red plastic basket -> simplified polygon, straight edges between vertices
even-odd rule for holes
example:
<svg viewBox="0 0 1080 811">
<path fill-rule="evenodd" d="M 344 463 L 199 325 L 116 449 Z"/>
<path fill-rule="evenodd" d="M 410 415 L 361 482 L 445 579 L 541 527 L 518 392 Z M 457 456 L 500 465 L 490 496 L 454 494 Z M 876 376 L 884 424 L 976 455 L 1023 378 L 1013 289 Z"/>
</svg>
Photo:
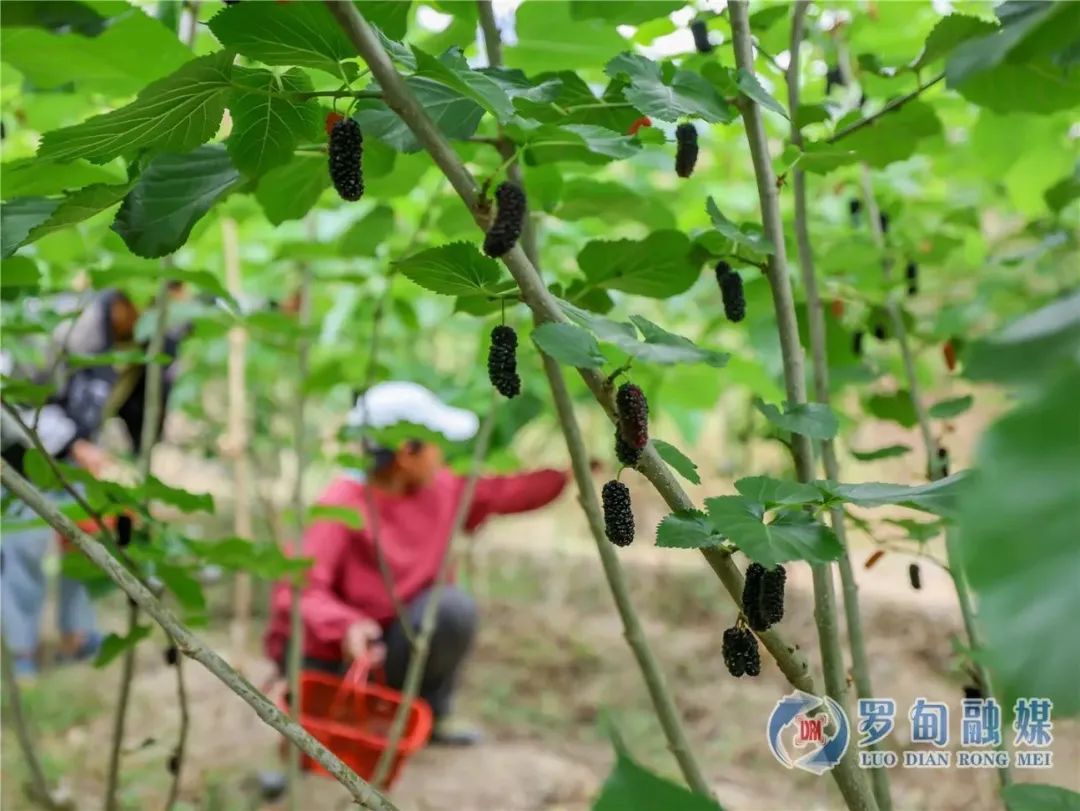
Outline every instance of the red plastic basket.
<svg viewBox="0 0 1080 811">
<path fill-rule="evenodd" d="M 302 671 L 300 678 L 301 705 L 300 722 L 303 727 L 361 777 L 370 781 L 380 756 L 389 744 L 387 738 L 394 715 L 404 699 L 401 693 L 388 687 L 368 682 L 369 667 L 367 662 L 357 660 L 343 678 L 316 671 Z M 421 697 L 413 701 L 401 740 L 397 746 L 385 787 L 392 785 L 407 759 L 427 742 L 432 729 L 433 717 L 429 706 Z M 324 775 L 328 773 L 315 761 L 302 753 L 301 766 L 304 770 Z M 282 711 L 289 712 L 283 701 Z"/>
</svg>

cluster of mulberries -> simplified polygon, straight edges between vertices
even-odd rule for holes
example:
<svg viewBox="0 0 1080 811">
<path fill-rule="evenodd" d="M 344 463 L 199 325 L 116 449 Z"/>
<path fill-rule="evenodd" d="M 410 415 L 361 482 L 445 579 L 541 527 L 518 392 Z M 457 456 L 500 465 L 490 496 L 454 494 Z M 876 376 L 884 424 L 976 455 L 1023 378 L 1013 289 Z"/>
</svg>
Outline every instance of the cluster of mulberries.
<svg viewBox="0 0 1080 811">
<path fill-rule="evenodd" d="M 771 570 L 755 562 L 749 565 L 746 571 L 742 600 L 742 611 L 750 628 L 756 631 L 763 631 L 782 620 L 784 613 L 784 598 L 786 578 L 786 570 L 780 564 Z"/>
<path fill-rule="evenodd" d="M 722 642 L 722 654 L 725 665 L 732 676 L 739 677 L 744 675 L 755 676 L 760 675 L 760 656 L 756 638 L 750 630 L 737 626 L 724 630 Z"/>
<path fill-rule="evenodd" d="M 602 491 L 602 502 L 606 536 L 614 544 L 621 547 L 630 545 L 634 539 L 635 530 L 629 490 L 625 484 L 615 480 L 611 480 L 604 484 Z"/>
<path fill-rule="evenodd" d="M 677 147 L 675 164 L 676 172 L 679 177 L 686 178 L 690 177 L 695 167 L 699 152 L 697 131 L 692 123 L 681 123 L 676 129 L 676 135 Z"/>
<path fill-rule="evenodd" d="M 623 383 L 617 391 L 615 399 L 617 411 L 619 432 L 628 446 L 639 451 L 645 447 L 648 442 L 648 404 L 645 395 L 637 385 L 630 383 Z"/>
<path fill-rule="evenodd" d="M 908 261 L 906 268 L 907 294 L 912 297 L 918 293 L 918 266 L 914 261 Z"/>
<path fill-rule="evenodd" d="M 921 590 L 922 586 L 921 579 L 921 571 L 919 566 L 916 562 L 909 565 L 908 573 L 909 581 L 912 588 L 916 590 Z"/>
<path fill-rule="evenodd" d="M 131 516 L 125 514 L 117 517 L 116 528 L 116 537 L 117 545 L 122 548 L 126 547 L 131 543 L 133 530 L 133 524 Z"/>
<path fill-rule="evenodd" d="M 642 449 L 634 447 L 625 441 L 622 436 L 620 429 L 616 426 L 614 438 L 615 452 L 618 461 L 623 465 L 629 467 L 635 467 L 640 460 L 642 453 Z"/>
<path fill-rule="evenodd" d="M 341 198 L 348 201 L 360 200 L 364 190 L 362 171 L 362 151 L 363 137 L 358 123 L 350 118 L 344 118 L 334 124 L 330 133 L 328 150 L 329 156 L 329 172 L 332 183 Z"/>
<path fill-rule="evenodd" d="M 176 646 L 171 645 L 164 650 L 164 660 L 168 666 L 176 666 L 179 659 L 179 652 Z"/>
<path fill-rule="evenodd" d="M 738 322 L 744 319 L 746 312 L 746 304 L 742 279 L 740 275 L 731 268 L 730 264 L 725 261 L 720 261 L 715 268 L 716 277 L 721 293 L 725 315 L 731 322 Z"/>
<path fill-rule="evenodd" d="M 697 52 L 704 54 L 710 53 L 714 47 L 709 40 L 707 27 L 705 21 L 699 19 L 691 22 L 690 28 L 694 41 Z"/>
<path fill-rule="evenodd" d="M 527 206 L 524 191 L 517 185 L 511 182 L 504 182 L 496 189 L 495 198 L 497 206 L 495 220 L 485 236 L 483 251 L 489 257 L 497 258 L 507 253 L 514 247 L 522 232 Z"/>
<path fill-rule="evenodd" d="M 487 361 L 489 378 L 494 388 L 505 397 L 512 398 L 520 394 L 521 382 L 516 367 L 517 336 L 513 328 L 503 325 L 498 325 L 491 331 L 489 352 Z"/>
</svg>

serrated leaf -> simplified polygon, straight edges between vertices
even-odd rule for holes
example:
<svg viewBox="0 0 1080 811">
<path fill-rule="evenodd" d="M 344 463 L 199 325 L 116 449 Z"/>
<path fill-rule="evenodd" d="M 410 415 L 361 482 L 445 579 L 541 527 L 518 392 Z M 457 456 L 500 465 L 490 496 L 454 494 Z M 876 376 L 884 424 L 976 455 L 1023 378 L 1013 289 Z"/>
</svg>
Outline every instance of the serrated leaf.
<svg viewBox="0 0 1080 811">
<path fill-rule="evenodd" d="M 456 90 L 431 79 L 421 76 L 409 76 L 405 81 L 430 117 L 445 136 L 451 139 L 464 139 L 474 135 L 484 112 L 482 107 Z M 409 128 L 397 114 L 380 102 L 365 100 L 359 103 L 353 116 L 359 123 L 365 135 L 376 138 L 395 150 L 408 153 L 420 151 L 422 147 Z"/>
<path fill-rule="evenodd" d="M 186 152 L 204 143 L 216 133 L 221 121 L 230 84 L 233 54 L 227 50 L 190 60 L 173 74 L 146 86 L 132 103 L 111 112 L 96 116 L 80 124 L 44 133 L 37 156 L 63 162 L 83 158 L 95 163 L 103 163 L 120 156 L 133 154 L 143 149 L 161 152 Z"/>
<path fill-rule="evenodd" d="M 275 226 L 285 221 L 303 218 L 317 202 L 323 191 L 330 186 L 327 159 L 325 155 L 295 154 L 289 162 L 270 170 L 260 178 L 255 196 L 269 222 Z"/>
<path fill-rule="evenodd" d="M 577 368 L 601 368 L 606 362 L 595 337 L 583 328 L 572 324 L 551 322 L 539 325 L 532 333 L 532 339 L 542 351 L 560 363 Z"/>
<path fill-rule="evenodd" d="M 663 365 L 686 363 L 704 363 L 717 368 L 725 366 L 730 356 L 717 351 L 699 347 L 687 338 L 667 331 L 642 316 L 631 315 L 630 320 L 641 332 L 645 343 L 639 343 L 631 349 L 623 348 L 639 359 Z"/>
<path fill-rule="evenodd" d="M 861 451 L 851 450 L 852 455 L 858 460 L 863 462 L 903 456 L 911 451 L 911 446 L 903 444 L 895 444 L 886 446 L 870 451 Z"/>
<path fill-rule="evenodd" d="M 68 194 L 48 219 L 33 229 L 27 236 L 23 244 L 28 244 L 44 237 L 51 233 L 65 229 L 96 215 L 121 202 L 131 187 L 131 182 L 117 185 L 96 184 Z"/>
<path fill-rule="evenodd" d="M 654 298 L 667 298 L 689 290 L 697 278 L 701 269 L 690 260 L 690 241 L 683 232 L 671 230 L 655 231 L 643 240 L 591 241 L 578 253 L 577 262 L 591 285 Z"/>
<path fill-rule="evenodd" d="M 102 668 L 106 666 L 126 650 L 136 645 L 151 634 L 153 626 L 148 624 L 146 625 L 136 625 L 128 635 L 120 636 L 114 633 L 110 633 L 103 639 L 93 664 L 95 668 Z"/>
<path fill-rule="evenodd" d="M 940 401 L 929 408 L 929 416 L 933 418 L 944 419 L 956 417 L 970 409 L 974 402 L 974 398 L 971 394 L 959 397 Z"/>
<path fill-rule="evenodd" d="M 955 515 L 959 499 L 969 485 L 969 475 L 967 471 L 962 471 L 925 485 L 911 486 L 896 484 L 868 482 L 853 484 L 841 484 L 825 480 L 817 480 L 814 484 L 831 498 L 866 507 L 874 507 L 892 504 L 928 512 L 946 517 Z"/>
<path fill-rule="evenodd" d="M 324 504 L 316 504 L 309 507 L 307 513 L 308 522 L 325 521 L 343 524 L 355 530 L 361 530 L 365 524 L 364 515 L 358 510 L 347 506 Z"/>
<path fill-rule="evenodd" d="M 586 124 L 568 124 L 564 126 L 545 124 L 531 126 L 520 120 L 506 128 L 507 132 L 524 150 L 524 158 L 527 164 L 534 165 L 563 161 L 590 164 L 600 164 L 631 157 L 642 149 L 636 139 L 603 127 Z"/>
<path fill-rule="evenodd" d="M 0 205 L 0 257 L 6 258 L 12 255 L 34 229 L 46 221 L 61 204 L 61 200 L 42 197 L 27 197 L 15 199 Z"/>
<path fill-rule="evenodd" d="M 795 505 L 819 503 L 824 499 L 821 491 L 813 485 L 794 481 L 780 480 L 767 476 L 755 476 L 741 478 L 734 483 L 737 491 L 748 499 L 763 505 L 768 509 L 780 505 Z"/>
<path fill-rule="evenodd" d="M 506 289 L 507 277 L 498 262 L 481 254 L 473 243 L 457 242 L 417 253 L 394 263 L 394 267 L 415 283 L 433 292 L 453 296 L 486 296 L 497 295 Z"/>
<path fill-rule="evenodd" d="M 838 558 L 844 550 L 833 532 L 800 509 L 782 512 L 769 524 L 763 522 L 763 506 L 742 496 L 723 496 L 706 499 L 709 520 L 713 527 L 733 542 L 754 561 L 770 568 L 789 560 L 803 560 L 813 563 L 827 563 Z"/>
<path fill-rule="evenodd" d="M 685 479 L 696 485 L 700 485 L 701 481 L 697 465 L 677 448 L 663 440 L 652 438 L 651 443 L 662 459 Z"/>
<path fill-rule="evenodd" d="M 827 405 L 819 403 L 810 403 L 798 404 L 793 407 L 786 404 L 783 413 L 777 406 L 765 403 L 759 399 L 755 401 L 755 408 L 766 417 L 769 422 L 786 431 L 804 435 L 812 439 L 825 440 L 834 438 L 839 428 L 838 419 Z"/>
<path fill-rule="evenodd" d="M 220 199 L 235 187 L 242 178 L 222 145 L 207 145 L 183 155 L 165 154 L 154 158 L 146 167 L 125 199 L 112 226 L 132 252 L 141 257 L 150 258 L 165 256 L 184 244 L 196 222 Z"/>
<path fill-rule="evenodd" d="M 696 510 L 685 510 L 672 513 L 666 516 L 658 526 L 656 545 L 660 547 L 691 549 L 706 548 L 716 546 L 724 540 L 724 536 L 715 529 L 704 512 Z"/>
<path fill-rule="evenodd" d="M 767 255 L 775 253 L 775 248 L 770 241 L 756 226 L 742 225 L 737 225 L 724 216 L 711 196 L 707 200 L 706 208 L 715 229 L 722 235 L 737 244 L 746 247 L 758 254 Z"/>
<path fill-rule="evenodd" d="M 947 55 L 964 41 L 992 33 L 996 30 L 997 26 L 985 19 L 959 14 L 951 14 L 940 19 L 928 35 L 921 53 L 911 66 L 917 70 Z"/>
<path fill-rule="evenodd" d="M 311 91 L 314 87 L 306 74 L 296 67 L 279 75 L 266 70 L 248 70 L 236 68 L 234 72 L 233 81 L 236 89 L 230 95 L 229 106 L 234 126 L 226 144 L 234 165 L 248 176 L 257 176 L 274 167 L 287 163 L 301 140 L 314 138 L 319 134 L 321 114 L 318 104 L 314 100 L 300 101 L 293 94 Z"/>
<path fill-rule="evenodd" d="M 509 97 L 499 82 L 487 75 L 470 68 L 459 48 L 452 49 L 438 59 L 413 46 L 412 50 L 416 61 L 416 75 L 427 77 L 446 86 L 471 99 L 496 117 L 500 122 L 504 122 L 514 115 L 514 107 Z"/>
<path fill-rule="evenodd" d="M 624 52 L 613 59 L 605 66 L 605 73 L 612 78 L 626 77 L 630 85 L 623 90 L 625 98 L 644 114 L 666 121 L 674 121 L 687 116 L 701 119 L 711 123 L 728 123 L 735 119 L 736 112 L 723 98 L 712 84 L 698 74 L 687 70 L 677 70 L 666 64 L 663 70 L 659 64 L 639 54 Z"/>
<path fill-rule="evenodd" d="M 273 4 L 244 2 L 236 4 L 221 11 L 209 20 L 208 27 L 222 44 L 245 56 L 268 65 L 308 67 L 324 71 L 338 78 L 344 78 L 340 61 L 356 56 L 356 49 L 324 4 L 304 2 L 277 3 Z"/>
<path fill-rule="evenodd" d="M 737 85 L 742 94 L 746 96 L 761 106 L 779 114 L 786 119 L 788 115 L 783 106 L 767 92 L 754 75 L 743 68 L 739 68 L 735 76 Z"/>
</svg>

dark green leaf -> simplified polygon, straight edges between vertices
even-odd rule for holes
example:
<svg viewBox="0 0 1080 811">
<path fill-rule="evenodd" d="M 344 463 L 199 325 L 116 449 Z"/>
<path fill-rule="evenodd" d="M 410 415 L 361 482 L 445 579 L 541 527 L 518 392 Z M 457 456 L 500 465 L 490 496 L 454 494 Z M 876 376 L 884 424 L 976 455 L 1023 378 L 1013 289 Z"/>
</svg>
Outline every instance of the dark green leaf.
<svg viewBox="0 0 1080 811">
<path fill-rule="evenodd" d="M 741 67 L 736 74 L 736 82 L 738 87 L 743 94 L 761 106 L 787 118 L 787 113 L 783 106 L 765 90 L 755 76 Z"/>
<path fill-rule="evenodd" d="M 836 147 L 824 144 L 810 142 L 805 144 L 801 150 L 793 145 L 787 145 L 780 159 L 782 171 L 786 171 L 797 168 L 806 172 L 823 175 L 843 166 L 849 165 L 858 161 L 858 155 L 853 151 L 845 148 L 841 145 Z"/>
<path fill-rule="evenodd" d="M 994 32 L 997 27 L 991 22 L 975 17 L 958 14 L 951 14 L 938 21 L 926 40 L 923 50 L 912 65 L 915 71 L 947 55 L 962 42 Z"/>
<path fill-rule="evenodd" d="M 793 481 L 779 480 L 765 475 L 741 478 L 734 483 L 737 491 L 748 499 L 762 505 L 767 509 L 782 505 L 794 505 L 820 503 L 823 499 L 821 491 L 813 485 Z"/>
<path fill-rule="evenodd" d="M 220 51 L 190 61 L 174 73 L 145 87 L 134 102 L 111 112 L 96 116 L 80 124 L 44 133 L 38 152 L 38 156 L 63 162 L 83 158 L 95 163 L 104 163 L 118 156 L 134 154 L 143 149 L 164 152 L 186 152 L 206 142 L 216 133 L 221 121 L 229 88 L 233 55 L 230 51 Z"/>
<path fill-rule="evenodd" d="M 406 83 L 415 94 L 427 113 L 447 138 L 462 139 L 473 136 L 485 111 L 476 102 L 444 84 L 421 76 L 407 78 Z M 359 123 L 365 135 L 376 138 L 395 150 L 408 153 L 421 151 L 421 146 L 409 128 L 396 113 L 378 101 L 361 101 L 353 116 Z"/>
<path fill-rule="evenodd" d="M 22 245 L 33 230 L 46 221 L 61 204 L 62 200 L 39 197 L 24 197 L 3 203 L 0 208 L 0 257 L 5 258 L 10 256 Z"/>
<path fill-rule="evenodd" d="M 70 227 L 94 216 L 119 203 L 128 192 L 132 184 L 126 183 L 118 185 L 108 185 L 96 184 L 68 194 L 47 220 L 34 228 L 27 236 L 24 245 L 33 242 L 57 231 Z"/>
<path fill-rule="evenodd" d="M 219 200 L 238 184 L 241 176 L 222 145 L 206 145 L 184 155 L 161 155 L 152 160 L 142 173 L 118 212 L 113 228 L 133 253 L 146 258 L 164 257 L 184 244 L 196 222 Z"/>
<path fill-rule="evenodd" d="M 667 331 L 642 316 L 631 315 L 630 320 L 641 332 L 645 342 L 629 349 L 625 344 L 619 347 L 644 361 L 666 365 L 684 363 L 704 363 L 717 368 L 723 367 L 731 356 L 717 351 L 699 347 L 687 338 Z"/>
<path fill-rule="evenodd" d="M 544 323 L 532 331 L 532 339 L 543 352 L 562 364 L 578 368 L 601 368 L 606 361 L 594 336 L 586 330 L 571 323 Z"/>
<path fill-rule="evenodd" d="M 942 419 L 953 418 L 969 410 L 973 404 L 975 398 L 971 395 L 967 395 L 959 397 L 944 400 L 934 404 L 929 410 L 929 416 L 933 418 Z"/>
<path fill-rule="evenodd" d="M 611 60 L 605 68 L 605 73 L 613 78 L 626 77 L 630 84 L 624 91 L 625 98 L 644 114 L 666 121 L 674 121 L 686 116 L 700 118 L 711 123 L 727 123 L 734 120 L 736 113 L 711 84 L 699 74 L 665 65 L 663 73 L 659 64 L 639 54 L 625 52 Z"/>
<path fill-rule="evenodd" d="M 146 625 L 136 625 L 129 634 L 122 636 L 112 633 L 108 634 L 102 642 L 94 663 L 94 668 L 102 668 L 106 666 L 126 650 L 136 645 L 151 634 L 153 626 L 148 624 Z"/>
<path fill-rule="evenodd" d="M 201 512 L 214 513 L 214 501 L 212 495 L 205 493 L 193 493 L 183 489 L 166 485 L 154 476 L 150 476 L 143 487 L 143 493 L 147 499 L 159 501 L 174 507 L 185 513 Z"/>
<path fill-rule="evenodd" d="M 652 233 L 643 240 L 593 241 L 588 243 L 577 256 L 578 264 L 591 284 L 597 286 L 652 298 L 667 298 L 689 290 L 701 271 L 690 259 L 690 241 L 681 231 L 666 230 Z"/>
<path fill-rule="evenodd" d="M 816 403 L 799 404 L 793 407 L 786 405 L 782 413 L 777 406 L 757 400 L 754 407 L 771 423 L 785 431 L 801 434 L 813 439 L 826 440 L 835 437 L 839 427 L 838 421 L 835 415 L 827 405 Z"/>
<path fill-rule="evenodd" d="M 782 512 L 769 525 L 763 522 L 763 505 L 741 496 L 723 496 L 706 499 L 709 519 L 714 528 L 733 542 L 753 560 L 770 568 L 789 560 L 805 560 L 812 563 L 825 563 L 837 559 L 843 552 L 842 546 L 832 531 L 801 510 Z"/>
<path fill-rule="evenodd" d="M 344 78 L 340 61 L 356 56 L 356 49 L 324 4 L 303 2 L 273 3 L 242 2 L 225 9 L 210 19 L 208 26 L 222 44 L 245 56 L 268 65 L 297 66 L 319 69 L 339 78 Z"/>
<path fill-rule="evenodd" d="M 756 253 L 766 255 L 775 253 L 775 249 L 771 242 L 766 238 L 758 227 L 745 224 L 739 226 L 726 218 L 720 211 L 713 198 L 708 197 L 706 209 L 716 230 L 725 237 L 731 240 L 738 246 L 743 246 Z"/>
<path fill-rule="evenodd" d="M 696 485 L 700 485 L 701 481 L 697 465 L 677 448 L 673 445 L 662 440 L 654 438 L 650 441 L 662 459 L 685 479 Z"/>
<path fill-rule="evenodd" d="M 488 75 L 471 69 L 459 49 L 453 49 L 437 59 L 413 46 L 412 50 L 416 60 L 416 75 L 426 77 L 447 86 L 463 96 L 468 97 L 492 114 L 501 122 L 507 121 L 514 113 L 513 104 L 501 84 Z"/>
<path fill-rule="evenodd" d="M 696 549 L 718 546 L 725 538 L 712 526 L 704 512 L 694 510 L 692 511 L 677 511 L 666 516 L 657 528 L 657 546 L 669 548 Z"/>
<path fill-rule="evenodd" d="M 255 196 L 270 223 L 276 225 L 286 221 L 303 218 L 317 202 L 321 194 L 330 184 L 326 156 L 303 154 L 296 154 L 288 163 L 270 170 L 259 181 Z"/>
<path fill-rule="evenodd" d="M 519 144 L 525 147 L 524 155 L 527 163 L 533 165 L 562 161 L 598 164 L 631 157 L 641 150 L 640 144 L 633 138 L 603 127 L 585 124 L 571 124 L 560 126 L 547 124 L 535 125 L 520 120 L 507 128 L 507 132 Z"/>
<path fill-rule="evenodd" d="M 394 266 L 408 278 L 417 284 L 436 293 L 455 296 L 497 295 L 506 288 L 507 276 L 496 261 L 481 254 L 473 243 L 457 242 L 420 252 L 396 262 Z"/>
<path fill-rule="evenodd" d="M 1080 291 L 1060 299 L 1015 321 L 1005 329 L 990 337 L 974 342 L 965 355 L 964 374 L 970 379 L 1013 384 L 1036 381 L 1053 377 L 1072 364 L 1080 351 Z"/>
<path fill-rule="evenodd" d="M 312 82 L 302 70 L 295 68 L 278 75 L 266 70 L 234 70 L 235 89 L 231 95 L 229 104 L 233 122 L 233 129 L 227 143 L 229 153 L 235 166 L 249 176 L 258 176 L 273 167 L 288 163 L 299 141 L 318 137 L 322 117 L 319 106 L 313 100 L 300 101 L 293 94 L 312 91 Z"/>
<path fill-rule="evenodd" d="M 910 393 L 906 390 L 901 390 L 892 395 L 874 395 L 867 399 L 865 403 L 867 410 L 874 416 L 880 419 L 892 421 L 909 428 L 917 424 L 918 418 Z"/>
<path fill-rule="evenodd" d="M 154 572 L 186 611 L 200 613 L 206 610 L 206 601 L 201 584 L 191 573 L 181 567 L 168 564 L 158 564 Z"/>
<path fill-rule="evenodd" d="M 1065 787 L 1034 783 L 1017 783 L 1001 788 L 1001 796 L 1007 808 L 1017 811 L 1080 811 L 1080 794 Z"/>
<path fill-rule="evenodd" d="M 881 168 L 893 162 L 907 159 L 916 153 L 919 139 L 939 135 L 942 130 L 941 123 L 932 106 L 923 101 L 915 100 L 877 119 L 871 124 L 847 136 L 837 143 L 844 149 L 852 150 L 863 160 L 875 168 Z"/>
<path fill-rule="evenodd" d="M 821 479 L 815 483 L 828 497 L 865 507 L 874 507 L 892 504 L 948 517 L 955 515 L 958 501 L 970 485 L 968 471 L 963 471 L 921 486 L 880 483 L 839 484 Z"/>
<path fill-rule="evenodd" d="M 902 456 L 910 452 L 912 448 L 908 445 L 902 444 L 895 444 L 868 451 L 861 452 L 852 449 L 851 453 L 858 461 L 871 461 Z"/>
</svg>

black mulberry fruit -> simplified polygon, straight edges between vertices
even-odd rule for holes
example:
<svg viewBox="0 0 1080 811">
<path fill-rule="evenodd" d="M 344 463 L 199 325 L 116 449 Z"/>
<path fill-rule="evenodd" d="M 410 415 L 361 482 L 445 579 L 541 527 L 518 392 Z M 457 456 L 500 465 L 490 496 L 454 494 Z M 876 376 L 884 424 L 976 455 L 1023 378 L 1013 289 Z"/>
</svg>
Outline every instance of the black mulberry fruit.
<svg viewBox="0 0 1080 811">
<path fill-rule="evenodd" d="M 862 202 L 857 198 L 850 198 L 848 203 L 849 207 L 849 212 L 851 219 L 852 225 L 856 225 L 858 221 L 862 208 Z"/>
<path fill-rule="evenodd" d="M 618 427 L 615 428 L 615 453 L 618 460 L 622 465 L 629 467 L 635 467 L 640 459 L 642 454 L 642 450 L 634 447 L 629 444 L 624 440 Z"/>
<path fill-rule="evenodd" d="M 116 538 L 118 546 L 122 548 L 126 547 L 130 544 L 132 539 L 133 523 L 130 515 L 121 515 L 117 517 L 116 528 Z"/>
<path fill-rule="evenodd" d="M 490 345 L 487 363 L 489 378 L 494 388 L 505 397 L 512 398 L 518 395 L 521 389 L 521 381 L 516 369 L 516 359 L 517 337 L 515 332 L 511 327 L 500 325 L 493 328 L 490 338 Z"/>
<path fill-rule="evenodd" d="M 179 652 L 176 646 L 171 645 L 164 650 L 164 657 L 165 663 L 169 666 L 176 666 L 179 659 Z"/>
<path fill-rule="evenodd" d="M 911 587 L 916 590 L 921 590 L 922 586 L 921 579 L 921 571 L 919 566 L 916 562 L 909 565 L 908 574 Z"/>
<path fill-rule="evenodd" d="M 486 234 L 482 250 L 487 256 L 497 258 L 507 253 L 514 247 L 522 232 L 527 206 L 524 191 L 514 183 L 504 182 L 496 189 L 495 198 L 497 207 L 494 222 Z"/>
<path fill-rule="evenodd" d="M 784 592 L 786 580 L 786 571 L 781 565 L 769 570 L 756 562 L 750 564 L 747 569 L 742 597 L 742 610 L 750 627 L 757 631 L 764 631 L 784 617 Z"/>
<path fill-rule="evenodd" d="M 882 234 L 888 234 L 890 225 L 890 220 L 889 215 L 884 212 L 880 212 L 879 217 L 879 221 Z"/>
<path fill-rule="evenodd" d="M 180 759 L 178 753 L 174 751 L 170 756 L 167 762 L 167 769 L 170 774 L 175 776 L 178 772 L 180 767 Z"/>
<path fill-rule="evenodd" d="M 874 327 L 873 332 L 876 339 L 883 341 L 888 338 L 888 331 L 884 322 L 878 322 Z"/>
<path fill-rule="evenodd" d="M 699 19 L 691 22 L 690 29 L 694 39 L 695 47 L 698 52 L 703 54 L 710 53 L 714 47 L 709 40 L 708 32 L 705 21 Z"/>
<path fill-rule="evenodd" d="M 746 304 L 742 280 L 740 275 L 725 261 L 720 261 L 716 267 L 716 277 L 720 289 L 726 318 L 733 322 L 738 322 L 744 319 L 746 311 Z"/>
<path fill-rule="evenodd" d="M 730 674 L 735 677 L 740 677 L 744 675 L 757 676 L 760 672 L 760 657 L 756 637 L 747 629 L 736 626 L 725 630 L 722 641 L 722 655 L 726 666 Z"/>
<path fill-rule="evenodd" d="M 604 484 L 602 491 L 602 501 L 606 536 L 614 544 L 621 547 L 630 545 L 633 541 L 635 529 L 629 490 L 627 486 L 616 480 L 611 480 Z"/>
<path fill-rule="evenodd" d="M 342 199 L 349 201 L 360 200 L 364 190 L 362 171 L 362 151 L 363 137 L 358 123 L 350 118 L 344 118 L 334 124 L 329 137 L 329 171 L 332 184 Z"/>
<path fill-rule="evenodd" d="M 834 87 L 846 87 L 847 83 L 839 66 L 829 66 L 826 73 L 825 95 L 828 96 Z"/>
<path fill-rule="evenodd" d="M 865 333 L 862 331 L 858 331 L 853 334 L 852 350 L 856 356 L 862 356 L 863 352 L 863 342 Z"/>
<path fill-rule="evenodd" d="M 938 474 L 937 478 L 943 478 L 949 476 L 950 463 L 948 450 L 940 444 L 937 449 L 938 465 Z M 934 480 L 935 476 L 932 468 L 928 463 L 927 472 L 927 480 Z"/>
<path fill-rule="evenodd" d="M 918 292 L 918 278 L 919 274 L 916 262 L 908 262 L 906 268 L 907 292 L 908 296 L 915 296 Z"/>
<path fill-rule="evenodd" d="M 679 177 L 686 178 L 690 177 L 695 167 L 699 152 L 697 131 L 692 123 L 682 123 L 676 129 L 677 149 L 675 163 L 676 172 Z"/>
<path fill-rule="evenodd" d="M 648 442 L 648 405 L 645 395 L 639 387 L 631 383 L 624 383 L 618 388 L 615 399 L 620 431 L 623 438 L 630 447 L 639 450 L 643 449 Z"/>
<path fill-rule="evenodd" d="M 970 684 L 963 687 L 964 699 L 973 700 L 983 699 L 984 695 L 982 689 L 976 684 Z"/>
</svg>

